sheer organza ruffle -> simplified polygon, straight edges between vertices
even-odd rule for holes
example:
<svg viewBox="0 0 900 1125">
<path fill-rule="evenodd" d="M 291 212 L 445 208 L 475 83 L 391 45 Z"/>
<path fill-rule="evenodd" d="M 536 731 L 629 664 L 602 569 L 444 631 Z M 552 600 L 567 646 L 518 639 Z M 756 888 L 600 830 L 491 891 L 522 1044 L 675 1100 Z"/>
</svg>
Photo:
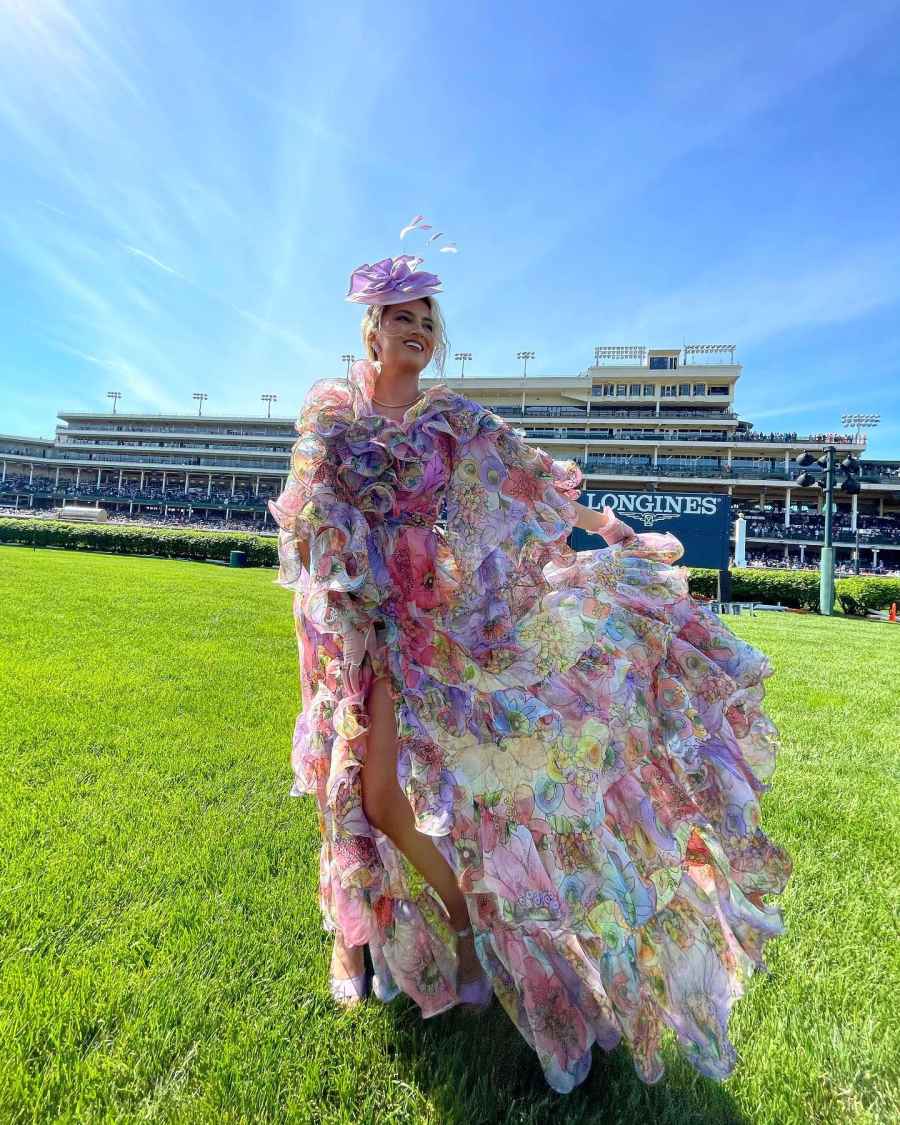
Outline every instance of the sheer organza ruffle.
<svg viewBox="0 0 900 1125">
<path fill-rule="evenodd" d="M 592 1043 L 629 1042 L 640 1077 L 652 1082 L 661 1075 L 661 1031 L 671 1027 L 688 1059 L 704 1074 L 724 1078 L 735 1062 L 726 1027 L 731 1006 L 762 959 L 764 942 L 782 930 L 781 914 L 762 897 L 783 890 L 790 860 L 760 829 L 759 800 L 773 771 L 778 736 L 761 706 L 768 662 L 689 596 L 679 543 L 669 535 L 643 534 L 609 548 L 575 553 L 565 542 L 576 517 L 580 469 L 529 446 L 501 418 L 442 386 L 430 388 L 401 424 L 372 415 L 373 368 L 356 364 L 349 380 L 316 383 L 301 416 L 292 479 L 272 509 L 282 529 L 282 581 L 294 589 L 304 704 L 294 735 L 294 792 L 315 795 L 322 829 L 320 896 L 326 926 L 371 946 L 373 956 L 429 1016 L 455 1003 L 454 942 L 438 899 L 390 842 L 366 822 L 359 775 L 366 750 L 368 692 L 376 675 L 389 676 L 398 728 L 398 774 L 421 831 L 432 834 L 466 892 L 480 955 L 503 1005 L 539 1057 L 549 1084 L 564 1093 L 586 1076 Z M 298 563 L 295 543 L 304 537 L 311 545 L 309 575 Z"/>
</svg>

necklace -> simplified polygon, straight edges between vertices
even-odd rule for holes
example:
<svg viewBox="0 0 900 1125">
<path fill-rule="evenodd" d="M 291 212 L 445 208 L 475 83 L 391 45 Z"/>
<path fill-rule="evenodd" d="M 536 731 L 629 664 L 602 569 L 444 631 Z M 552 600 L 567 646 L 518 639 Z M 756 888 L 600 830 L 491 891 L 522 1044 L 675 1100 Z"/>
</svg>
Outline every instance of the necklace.
<svg viewBox="0 0 900 1125">
<path fill-rule="evenodd" d="M 420 392 L 415 398 L 406 403 L 398 404 L 391 404 L 375 398 L 373 394 L 371 401 L 374 403 L 391 408 L 409 407 L 410 406 L 421 398 L 424 392 Z"/>
</svg>

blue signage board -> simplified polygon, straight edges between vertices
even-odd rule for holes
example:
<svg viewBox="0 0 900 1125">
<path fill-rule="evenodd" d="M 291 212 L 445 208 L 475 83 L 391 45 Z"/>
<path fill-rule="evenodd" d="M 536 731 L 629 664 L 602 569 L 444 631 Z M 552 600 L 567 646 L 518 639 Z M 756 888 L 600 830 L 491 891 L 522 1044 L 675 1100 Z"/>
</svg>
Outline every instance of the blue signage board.
<svg viewBox="0 0 900 1125">
<path fill-rule="evenodd" d="M 600 510 L 608 505 L 620 519 L 629 524 L 638 532 L 669 532 L 681 541 L 686 551 L 678 565 L 724 569 L 728 567 L 730 551 L 731 497 L 723 495 L 658 492 L 623 492 L 610 490 L 582 491 L 580 501 L 592 509 Z M 602 539 L 575 527 L 568 542 L 576 550 L 591 550 L 603 545 Z"/>
</svg>

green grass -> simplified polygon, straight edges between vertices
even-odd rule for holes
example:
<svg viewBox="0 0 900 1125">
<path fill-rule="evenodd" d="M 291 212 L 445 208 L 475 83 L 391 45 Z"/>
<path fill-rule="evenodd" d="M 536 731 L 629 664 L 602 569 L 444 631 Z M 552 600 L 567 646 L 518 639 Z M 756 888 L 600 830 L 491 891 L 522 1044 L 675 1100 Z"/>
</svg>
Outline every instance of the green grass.
<svg viewBox="0 0 900 1125">
<path fill-rule="evenodd" d="M 406 1000 L 343 1014 L 326 1000 L 327 938 L 321 931 L 315 897 L 317 838 L 312 804 L 289 799 L 287 754 L 298 689 L 288 593 L 273 585 L 273 573 L 174 562 L 2 547 L 0 554 L 0 862 L 0 1122 L 401 1122 L 720 1123 L 886 1122 L 898 1119 L 898 936 L 891 898 L 898 884 L 898 788 L 900 629 L 881 623 L 787 615 L 735 619 L 736 630 L 769 652 L 777 667 L 768 698 L 785 743 L 773 790 L 764 800 L 764 826 L 795 858 L 795 873 L 784 898 L 789 934 L 769 946 L 770 975 L 757 977 L 731 1023 L 742 1062 L 722 1087 L 697 1076 L 670 1050 L 668 1075 L 653 1089 L 636 1080 L 626 1051 L 596 1052 L 588 1082 L 564 1099 L 546 1089 L 535 1058 L 498 1007 L 480 1019 L 453 1013 L 423 1023 Z"/>
</svg>

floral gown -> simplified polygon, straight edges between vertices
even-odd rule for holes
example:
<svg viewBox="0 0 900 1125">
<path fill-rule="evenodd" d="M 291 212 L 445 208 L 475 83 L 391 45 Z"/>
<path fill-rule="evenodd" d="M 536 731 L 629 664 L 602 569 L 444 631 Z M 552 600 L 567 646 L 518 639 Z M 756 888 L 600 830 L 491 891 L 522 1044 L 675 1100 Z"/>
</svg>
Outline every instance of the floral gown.
<svg viewBox="0 0 900 1125">
<path fill-rule="evenodd" d="M 660 1035 L 670 1027 L 687 1059 L 704 1075 L 724 1079 L 736 1062 L 726 1028 L 731 1007 L 762 958 L 765 940 L 783 931 L 781 914 L 762 897 L 783 891 L 791 861 L 759 828 L 759 799 L 774 768 L 778 734 L 760 707 L 769 664 L 689 596 L 679 541 L 666 534 L 643 534 L 613 547 L 576 553 L 565 542 L 577 515 L 581 469 L 528 445 L 497 414 L 441 384 L 429 387 L 400 423 L 379 416 L 370 402 L 376 371 L 361 361 L 345 380 L 323 380 L 312 386 L 299 417 L 290 480 L 271 510 L 280 527 L 280 582 L 294 590 L 303 706 L 294 732 L 292 793 L 316 797 L 321 832 L 320 901 L 327 930 L 339 928 L 348 944 L 368 943 L 377 971 L 388 972 L 428 1017 L 456 1003 L 454 939 L 437 895 L 363 813 L 360 774 L 366 746 L 368 689 L 376 675 L 389 675 L 398 729 L 398 776 L 417 820 L 457 873 L 469 907 L 479 956 L 501 1003 L 539 1058 L 549 1085 L 565 1093 L 587 1076 L 594 1041 L 610 1050 L 624 1037 L 644 1082 L 661 1077 Z M 310 544 L 310 571 L 301 565 L 297 543 Z"/>
</svg>

